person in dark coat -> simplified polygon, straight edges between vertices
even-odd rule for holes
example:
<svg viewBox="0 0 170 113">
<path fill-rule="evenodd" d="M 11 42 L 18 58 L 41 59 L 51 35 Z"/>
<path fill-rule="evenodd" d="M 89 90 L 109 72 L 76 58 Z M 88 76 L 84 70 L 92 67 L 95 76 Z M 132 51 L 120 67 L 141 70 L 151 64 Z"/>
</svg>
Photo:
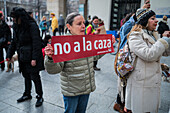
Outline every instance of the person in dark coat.
<svg viewBox="0 0 170 113">
<path fill-rule="evenodd" d="M 60 34 L 64 35 L 64 31 L 65 21 L 62 14 L 60 14 L 60 16 L 58 20 L 59 30 L 59 35 L 62 35 Z"/>
<path fill-rule="evenodd" d="M 11 42 L 11 32 L 9 27 L 5 21 L 3 19 L 3 14 L 4 13 L 0 12 L 0 41 L 1 39 L 0 44 L 0 59 L 1 71 L 3 71 L 5 67 L 4 58 L 3 48 L 5 48 L 5 49 L 7 53 L 8 47 L 8 46 Z M 5 38 L 6 39 L 5 43 L 3 43 L 2 38 Z"/>
<path fill-rule="evenodd" d="M 41 106 L 43 102 L 43 94 L 41 81 L 40 77 L 39 72 L 40 71 L 44 69 L 44 64 L 42 52 L 41 47 L 41 43 L 40 32 L 38 26 L 34 20 L 23 8 L 16 7 L 14 8 L 13 8 L 11 13 L 11 17 L 13 17 L 14 25 L 13 27 L 14 31 L 13 39 L 10 46 L 9 47 L 7 55 L 7 58 L 10 60 L 15 51 L 16 50 L 17 50 L 18 56 L 19 66 L 19 70 L 22 74 L 25 80 L 25 91 L 22 97 L 17 100 L 17 102 L 22 102 L 26 100 L 28 100 L 32 98 L 31 93 L 31 88 L 32 85 L 31 82 L 32 79 L 35 85 L 35 89 L 37 94 L 36 99 L 37 97 L 36 107 Z"/>
<path fill-rule="evenodd" d="M 162 38 L 162 34 L 166 31 L 169 31 L 169 26 L 167 24 L 167 16 L 163 16 L 163 20 L 159 22 L 159 26 L 157 30 L 158 32 L 161 36 Z"/>
</svg>

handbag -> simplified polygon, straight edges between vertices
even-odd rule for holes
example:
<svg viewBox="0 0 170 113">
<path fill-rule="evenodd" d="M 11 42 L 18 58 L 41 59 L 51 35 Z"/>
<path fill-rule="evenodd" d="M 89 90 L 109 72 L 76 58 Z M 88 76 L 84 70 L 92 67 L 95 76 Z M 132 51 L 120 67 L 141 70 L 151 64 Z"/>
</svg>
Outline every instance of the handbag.
<svg viewBox="0 0 170 113">
<path fill-rule="evenodd" d="M 7 39 L 5 37 L 1 37 L 0 40 L 0 47 L 4 47 L 7 43 Z"/>
<path fill-rule="evenodd" d="M 118 54 L 117 59 L 116 65 L 116 69 L 117 73 L 121 80 L 122 79 L 127 79 L 132 71 L 133 71 L 136 63 L 135 61 L 136 61 L 136 57 L 134 61 L 132 58 L 129 47 L 128 42 L 126 42 L 125 46 L 121 49 L 119 51 L 117 54 Z"/>
</svg>

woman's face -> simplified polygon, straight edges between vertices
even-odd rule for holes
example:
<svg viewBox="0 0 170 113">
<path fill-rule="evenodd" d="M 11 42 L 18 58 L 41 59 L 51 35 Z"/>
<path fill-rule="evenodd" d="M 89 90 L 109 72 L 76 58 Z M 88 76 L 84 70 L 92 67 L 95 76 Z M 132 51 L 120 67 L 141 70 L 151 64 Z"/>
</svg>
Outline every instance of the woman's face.
<svg viewBox="0 0 170 113">
<path fill-rule="evenodd" d="M 158 20 L 157 20 L 155 15 L 151 17 L 150 17 L 148 21 L 148 30 L 150 30 L 151 31 L 156 29 L 157 24 Z"/>
<path fill-rule="evenodd" d="M 95 25 L 98 25 L 99 22 L 98 19 L 94 19 L 93 22 Z"/>
<path fill-rule="evenodd" d="M 45 17 L 42 19 L 46 21 L 46 17 Z"/>
<path fill-rule="evenodd" d="M 83 17 L 83 16 L 80 15 L 75 17 L 73 22 L 72 25 L 68 24 L 67 23 L 67 27 L 70 31 L 72 35 L 84 35 L 85 29 L 85 24 L 84 26 L 85 21 Z"/>
</svg>

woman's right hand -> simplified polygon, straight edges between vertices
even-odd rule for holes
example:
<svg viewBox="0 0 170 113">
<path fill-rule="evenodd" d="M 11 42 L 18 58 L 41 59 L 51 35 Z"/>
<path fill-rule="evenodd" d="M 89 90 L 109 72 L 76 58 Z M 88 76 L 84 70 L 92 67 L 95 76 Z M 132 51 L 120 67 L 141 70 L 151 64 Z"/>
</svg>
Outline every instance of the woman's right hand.
<svg viewBox="0 0 170 113">
<path fill-rule="evenodd" d="M 165 37 L 170 37 L 170 31 L 166 31 L 161 35 Z"/>
<path fill-rule="evenodd" d="M 93 33 L 95 34 L 99 34 L 100 33 L 100 29 L 98 29 Z"/>
<path fill-rule="evenodd" d="M 54 53 L 53 46 L 52 48 L 51 44 L 46 44 L 48 45 L 44 48 L 46 49 L 44 50 L 46 55 L 51 58 Z"/>
<path fill-rule="evenodd" d="M 11 61 L 11 59 L 9 58 L 7 58 L 6 61 Z"/>
</svg>

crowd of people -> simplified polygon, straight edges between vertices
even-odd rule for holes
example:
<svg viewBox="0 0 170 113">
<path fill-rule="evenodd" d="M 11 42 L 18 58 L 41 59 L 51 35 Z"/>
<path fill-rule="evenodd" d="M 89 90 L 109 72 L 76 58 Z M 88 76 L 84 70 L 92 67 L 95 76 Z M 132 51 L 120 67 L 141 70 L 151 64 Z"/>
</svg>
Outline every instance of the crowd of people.
<svg viewBox="0 0 170 113">
<path fill-rule="evenodd" d="M 90 94 L 92 92 L 96 89 L 95 80 L 95 75 L 94 71 L 100 71 L 101 69 L 97 67 L 97 61 L 105 55 L 100 55 L 78 59 L 56 63 L 53 62 L 52 56 L 54 52 L 51 42 L 52 36 L 47 33 L 51 27 L 53 36 L 56 36 L 56 32 L 59 32 L 59 35 L 91 35 L 106 34 L 106 32 L 101 31 L 101 25 L 105 31 L 103 21 L 96 16 L 91 19 L 90 15 L 86 21 L 81 14 L 75 12 L 68 14 L 65 21 L 61 13 L 59 19 L 56 18 L 54 13 L 50 14 L 52 19 L 51 22 L 47 20 L 45 16 L 43 16 L 39 26 L 33 18 L 24 8 L 16 7 L 12 9 L 10 16 L 13 18 L 13 30 L 12 34 L 10 28 L 4 20 L 2 10 L 0 13 L 0 59 L 1 71 L 5 70 L 5 61 L 3 51 L 4 47 L 7 53 L 6 57 L 9 62 L 17 50 L 19 66 L 19 72 L 23 75 L 25 83 L 25 90 L 22 96 L 16 102 L 21 102 L 32 99 L 31 92 L 32 85 L 31 81 L 34 82 L 37 95 L 37 101 L 35 105 L 37 107 L 42 105 L 44 100 L 43 95 L 43 90 L 41 80 L 39 73 L 40 71 L 45 69 L 50 74 L 55 74 L 60 73 L 61 84 L 61 91 L 63 95 L 63 99 L 65 108 L 65 113 L 85 113 L 87 106 Z M 167 18 L 165 15 L 160 23 L 159 21 L 158 33 L 156 30 L 158 21 L 156 15 L 154 11 L 150 9 L 150 0 L 145 0 L 144 6 L 136 11 L 128 14 L 122 21 L 120 31 L 119 50 L 123 48 L 127 42 L 132 59 L 135 64 L 133 72 L 129 73 L 128 78 L 122 80 L 118 75 L 118 89 L 117 98 L 115 103 L 113 109 L 121 113 L 157 113 L 159 108 L 160 100 L 161 72 L 160 57 L 162 56 L 170 56 L 170 32 L 167 23 Z M 117 66 L 116 59 L 115 61 L 115 72 Z M 113 43 L 115 39 L 113 35 Z"/>
</svg>

